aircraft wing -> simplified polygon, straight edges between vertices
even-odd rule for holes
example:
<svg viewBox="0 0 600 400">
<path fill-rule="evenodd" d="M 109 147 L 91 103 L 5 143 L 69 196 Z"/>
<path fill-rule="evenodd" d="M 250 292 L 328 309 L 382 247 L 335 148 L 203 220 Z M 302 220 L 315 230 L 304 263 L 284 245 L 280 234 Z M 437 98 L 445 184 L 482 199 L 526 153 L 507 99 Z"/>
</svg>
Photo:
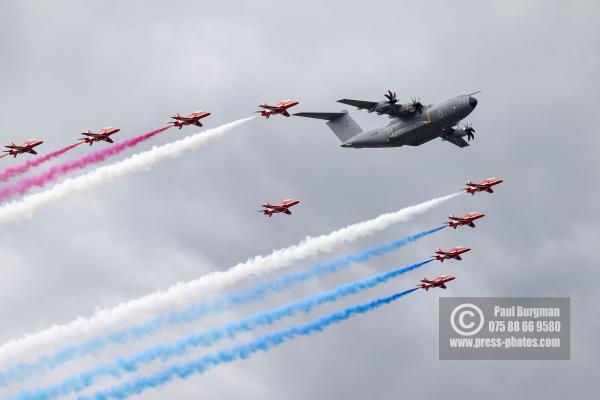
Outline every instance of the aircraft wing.
<svg viewBox="0 0 600 400">
<path fill-rule="evenodd" d="M 355 107 L 359 109 L 359 110 L 364 109 L 368 110 L 368 112 L 375 112 L 379 115 L 387 114 L 391 118 L 395 118 L 407 115 L 411 115 L 411 113 L 406 110 L 402 109 L 401 105 L 389 104 L 383 104 L 376 102 L 351 99 L 342 99 L 337 101 L 340 103 L 350 105 Z"/>
<path fill-rule="evenodd" d="M 264 104 L 259 106 L 260 107 L 267 110 L 275 111 L 281 108 L 277 106 L 272 106 Z"/>
<path fill-rule="evenodd" d="M 271 210 L 283 212 L 287 207 L 281 205 L 275 204 L 274 205 L 270 204 L 268 205 L 264 205 L 263 207 L 267 209 L 271 209 Z"/>
<path fill-rule="evenodd" d="M 468 142 L 463 139 L 465 138 L 459 137 L 449 137 L 447 138 L 443 138 L 447 141 L 450 142 L 459 147 L 462 148 L 469 146 Z"/>
<path fill-rule="evenodd" d="M 338 102 L 356 107 L 359 109 L 363 109 L 372 110 L 378 104 L 377 102 L 349 99 L 340 99 L 342 100 L 338 100 Z"/>
</svg>

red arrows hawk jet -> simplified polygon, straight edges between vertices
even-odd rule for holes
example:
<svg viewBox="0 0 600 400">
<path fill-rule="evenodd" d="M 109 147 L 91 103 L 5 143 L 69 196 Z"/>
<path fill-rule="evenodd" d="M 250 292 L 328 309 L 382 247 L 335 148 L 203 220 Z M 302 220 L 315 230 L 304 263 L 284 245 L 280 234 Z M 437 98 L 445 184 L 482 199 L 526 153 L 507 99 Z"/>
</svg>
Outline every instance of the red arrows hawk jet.
<svg viewBox="0 0 600 400">
<path fill-rule="evenodd" d="M 210 112 L 197 111 L 192 113 L 187 116 L 182 116 L 179 114 L 175 114 L 177 115 L 170 117 L 175 120 L 170 122 L 172 125 L 177 127 L 181 130 L 183 126 L 194 125 L 199 127 L 203 126 L 200 120 L 211 115 Z"/>
<path fill-rule="evenodd" d="M 435 288 L 437 287 L 442 289 L 446 289 L 448 287 L 444 284 L 455 279 L 454 276 L 447 275 L 443 275 L 431 280 L 430 280 L 425 277 L 421 278 L 421 283 L 417 286 L 427 291 L 431 288 Z"/>
<path fill-rule="evenodd" d="M 479 213 L 468 213 L 461 217 L 458 217 L 451 215 L 448 217 L 450 221 L 446 223 L 451 227 L 455 229 L 459 226 L 467 225 L 474 229 L 475 227 L 474 221 L 481 218 L 486 215 Z"/>
<path fill-rule="evenodd" d="M 270 217 L 275 213 L 283 213 L 291 216 L 292 212 L 288 209 L 293 206 L 299 203 L 299 200 L 292 199 L 288 199 L 279 202 L 275 204 L 265 203 L 261 206 L 265 209 L 257 211 L 265 214 L 263 215 L 267 215 Z"/>
<path fill-rule="evenodd" d="M 436 254 L 435 259 L 442 262 L 446 259 L 451 259 L 462 260 L 460 255 L 471 250 L 472 249 L 461 246 L 453 248 L 448 251 L 444 251 L 438 247 L 435 252 Z"/>
<path fill-rule="evenodd" d="M 278 103 L 274 106 L 271 106 L 264 103 L 258 107 L 262 108 L 264 109 L 256 112 L 260 114 L 268 119 L 271 115 L 278 114 L 285 115 L 283 116 L 289 117 L 290 115 L 287 110 L 287 109 L 297 105 L 300 102 L 288 100 L 285 100 Z"/>
<path fill-rule="evenodd" d="M 27 153 L 35 155 L 39 154 L 33 149 L 44 142 L 38 139 L 30 139 L 25 141 L 22 145 L 17 145 L 13 142 L 6 146 L 4 146 L 10 150 L 4 150 L 5 154 L 1 157 L 8 155 L 12 155 L 15 159 L 18 154 Z"/>
<path fill-rule="evenodd" d="M 464 189 L 468 193 L 473 195 L 477 192 L 486 191 L 490 193 L 494 193 L 492 187 L 503 182 L 503 180 L 498 178 L 489 178 L 479 183 L 474 183 L 469 179 L 466 184 L 468 186 Z"/>
<path fill-rule="evenodd" d="M 120 128 L 107 127 L 100 130 L 96 133 L 92 133 L 89 129 L 81 134 L 87 137 L 78 139 L 87 143 L 91 146 L 95 142 L 104 141 L 110 143 L 114 143 L 110 136 L 120 131 Z"/>
</svg>

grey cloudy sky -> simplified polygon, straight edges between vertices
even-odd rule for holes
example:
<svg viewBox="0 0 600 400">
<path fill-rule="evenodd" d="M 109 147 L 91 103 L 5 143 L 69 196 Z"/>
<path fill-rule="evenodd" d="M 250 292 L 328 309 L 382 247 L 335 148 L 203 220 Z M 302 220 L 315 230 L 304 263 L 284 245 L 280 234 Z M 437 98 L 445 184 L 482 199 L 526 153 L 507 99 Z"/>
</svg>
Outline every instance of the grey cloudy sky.
<svg viewBox="0 0 600 400">
<path fill-rule="evenodd" d="M 597 1 L 456 1 L 288 2 L 98 1 L 3 1 L 0 5 L 0 143 L 43 137 L 45 151 L 71 143 L 82 129 L 120 126 L 119 140 L 161 126 L 169 115 L 203 109 L 213 112 L 208 127 L 250 115 L 260 102 L 291 98 L 300 100 L 299 111 L 338 111 L 338 98 L 379 99 L 389 87 L 402 99 L 419 96 L 425 104 L 481 89 L 478 108 L 468 119 L 478 131 L 472 146 L 463 150 L 437 140 L 417 148 L 342 150 L 336 137 L 319 121 L 292 118 L 255 121 L 204 148 L 43 209 L 31 219 L 0 227 L 0 342 L 93 313 L 95 307 L 108 307 L 233 264 L 364 219 L 455 191 L 465 180 L 501 176 L 506 180 L 494 196 L 462 196 L 412 221 L 335 251 L 335 256 L 436 226 L 450 213 L 481 211 L 488 214 L 476 230 L 444 231 L 389 256 L 273 298 L 238 313 L 268 307 L 429 256 L 433 248 L 464 244 L 474 249 L 461 264 L 432 264 L 393 283 L 318 311 L 316 315 L 414 285 L 419 276 L 449 272 L 459 277 L 447 292 L 418 293 L 395 304 L 248 360 L 144 393 L 143 398 L 314 398 L 393 399 L 404 397 L 472 399 L 589 397 L 595 390 L 599 346 L 597 249 L 599 242 L 598 138 L 600 5 Z M 437 300 L 439 296 L 569 296 L 572 300 L 572 352 L 570 362 L 441 362 L 437 353 Z M 292 217 L 266 219 L 255 211 L 260 203 L 287 197 L 302 199 Z M 90 358 L 61 369 L 60 374 L 27 381 L 29 388 L 93 364 Z M 210 321 L 161 334 L 144 344 L 168 339 L 210 325 Z M 388 120 L 351 111 L 364 129 Z M 194 130 L 169 131 L 152 144 L 168 142 Z M 60 160 L 75 158 L 90 150 L 81 146 Z M 116 347 L 103 356 L 107 360 L 124 351 Z M 3 158 L 1 168 L 21 161 Z M 17 388 L 0 389 L 3 397 Z"/>
</svg>

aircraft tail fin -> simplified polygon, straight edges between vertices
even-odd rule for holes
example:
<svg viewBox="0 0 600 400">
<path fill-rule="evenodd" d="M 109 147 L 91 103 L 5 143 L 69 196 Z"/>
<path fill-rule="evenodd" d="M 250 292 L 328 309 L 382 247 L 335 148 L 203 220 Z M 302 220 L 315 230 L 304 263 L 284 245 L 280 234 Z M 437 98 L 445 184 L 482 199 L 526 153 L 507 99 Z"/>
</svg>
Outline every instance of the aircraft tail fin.
<svg viewBox="0 0 600 400">
<path fill-rule="evenodd" d="M 340 140 L 340 141 L 345 142 L 363 131 L 360 127 L 348 113 L 345 109 L 343 112 L 332 113 L 322 112 L 304 112 L 296 113 L 293 115 L 303 117 L 321 119 L 326 120 L 328 126 Z"/>
</svg>

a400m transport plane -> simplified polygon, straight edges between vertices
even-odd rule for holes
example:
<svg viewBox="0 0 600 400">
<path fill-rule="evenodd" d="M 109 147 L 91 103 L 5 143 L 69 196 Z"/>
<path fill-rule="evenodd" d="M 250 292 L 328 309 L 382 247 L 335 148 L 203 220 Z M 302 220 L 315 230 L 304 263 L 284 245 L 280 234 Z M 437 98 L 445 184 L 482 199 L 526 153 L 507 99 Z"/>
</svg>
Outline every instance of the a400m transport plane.
<svg viewBox="0 0 600 400">
<path fill-rule="evenodd" d="M 395 93 L 388 90 L 385 100 L 379 102 L 348 99 L 342 99 L 338 102 L 376 113 L 380 115 L 387 114 L 392 120 L 388 125 L 367 131 L 363 131 L 346 110 L 334 113 L 326 112 L 301 112 L 293 115 L 326 120 L 328 126 L 342 142 L 342 147 L 357 148 L 376 148 L 383 147 L 418 146 L 439 137 L 462 148 L 469 145 L 465 138 L 469 140 L 473 139 L 475 130 L 470 126 L 459 127 L 458 123 L 470 114 L 477 105 L 477 100 L 474 96 L 477 92 L 457 96 L 437 104 L 425 105 L 415 99 L 405 104 L 399 104 Z"/>
</svg>

